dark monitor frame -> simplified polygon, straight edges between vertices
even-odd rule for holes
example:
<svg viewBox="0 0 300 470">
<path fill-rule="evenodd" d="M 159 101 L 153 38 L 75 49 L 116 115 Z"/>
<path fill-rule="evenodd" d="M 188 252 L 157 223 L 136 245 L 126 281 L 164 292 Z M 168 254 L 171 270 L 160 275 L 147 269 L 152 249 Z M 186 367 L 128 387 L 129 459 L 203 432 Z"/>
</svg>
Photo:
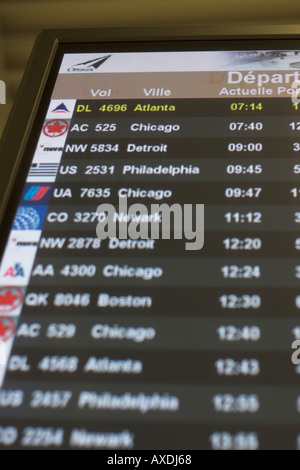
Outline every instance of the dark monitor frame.
<svg viewBox="0 0 300 470">
<path fill-rule="evenodd" d="M 146 44 L 174 42 L 181 45 L 197 41 L 209 42 L 213 44 L 217 41 L 228 41 L 236 43 L 236 50 L 240 47 L 244 48 L 246 43 L 250 40 L 262 45 L 274 43 L 274 49 L 278 48 L 281 40 L 291 40 L 291 48 L 295 47 L 295 41 L 300 40 L 300 26 L 258 26 L 250 25 L 228 26 L 212 25 L 210 26 L 190 26 L 147 28 L 74 29 L 66 30 L 44 30 L 37 38 L 0 143 L 0 225 L 1 241 L 0 252 L 3 248 L 22 188 L 20 182 L 24 180 L 24 173 L 28 168 L 30 154 L 24 164 L 30 136 L 34 135 L 34 124 L 42 101 L 45 97 L 46 86 L 58 51 L 60 46 L 70 47 L 77 44 L 84 44 L 90 47 L 94 47 L 100 43 L 113 45 L 129 43 L 135 48 L 141 43 Z M 300 41 L 298 46 L 300 50 Z"/>
</svg>

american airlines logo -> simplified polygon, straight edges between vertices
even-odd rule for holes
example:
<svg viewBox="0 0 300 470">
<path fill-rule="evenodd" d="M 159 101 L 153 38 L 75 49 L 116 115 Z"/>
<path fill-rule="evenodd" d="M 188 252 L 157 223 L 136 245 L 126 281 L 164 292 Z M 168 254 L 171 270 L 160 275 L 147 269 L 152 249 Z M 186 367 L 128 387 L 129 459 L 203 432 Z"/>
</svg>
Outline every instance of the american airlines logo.
<svg viewBox="0 0 300 470">
<path fill-rule="evenodd" d="M 111 55 L 107 55 L 102 57 L 90 60 L 80 63 L 76 64 L 73 66 L 68 68 L 67 71 L 72 72 L 91 72 L 97 70 L 105 61 L 111 57 Z"/>
</svg>

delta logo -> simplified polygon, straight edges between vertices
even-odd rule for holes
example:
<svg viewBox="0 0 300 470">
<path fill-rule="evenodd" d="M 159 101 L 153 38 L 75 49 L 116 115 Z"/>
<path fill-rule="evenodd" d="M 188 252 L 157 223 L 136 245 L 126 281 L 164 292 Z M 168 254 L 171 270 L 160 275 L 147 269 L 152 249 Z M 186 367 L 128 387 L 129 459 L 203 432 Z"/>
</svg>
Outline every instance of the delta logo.
<svg viewBox="0 0 300 470">
<path fill-rule="evenodd" d="M 68 131 L 68 127 L 69 127 L 68 123 L 66 120 L 58 119 L 54 119 L 45 123 L 43 127 L 43 133 L 48 137 L 52 138 L 59 137 L 63 135 Z"/>
<path fill-rule="evenodd" d="M 56 108 L 51 111 L 51 113 L 55 113 L 57 114 L 61 113 L 59 114 L 69 113 L 69 111 L 65 104 L 63 103 L 62 103 L 56 107 Z"/>
<path fill-rule="evenodd" d="M 0 340 L 5 342 L 9 340 L 13 335 L 15 331 L 15 324 L 14 320 L 10 317 L 7 317 L 3 316 L 5 317 L 0 317 Z"/>
<path fill-rule="evenodd" d="M 8 313 L 13 311 L 17 309 L 21 304 L 23 300 L 23 293 L 21 288 L 14 286 L 8 286 L 4 287 L 0 287 L 0 317 L 2 313 Z"/>
<path fill-rule="evenodd" d="M 105 62 L 111 57 L 111 55 L 107 55 L 90 60 L 80 63 L 76 64 L 73 66 L 67 69 L 67 71 L 72 72 L 92 72 L 98 69 Z"/>
</svg>

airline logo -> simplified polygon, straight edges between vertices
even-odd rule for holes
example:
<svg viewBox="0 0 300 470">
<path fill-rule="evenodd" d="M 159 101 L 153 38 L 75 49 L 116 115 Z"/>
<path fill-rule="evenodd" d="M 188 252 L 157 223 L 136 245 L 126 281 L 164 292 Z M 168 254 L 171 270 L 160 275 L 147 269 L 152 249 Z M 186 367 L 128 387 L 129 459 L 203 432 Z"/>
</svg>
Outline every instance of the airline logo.
<svg viewBox="0 0 300 470">
<path fill-rule="evenodd" d="M 70 112 L 64 103 L 63 102 L 57 106 L 50 112 L 55 113 L 65 114 Z"/>
<path fill-rule="evenodd" d="M 57 153 L 58 152 L 62 153 L 63 149 L 63 146 L 53 146 L 45 144 L 40 144 L 38 147 L 38 153 L 42 154 L 46 154 L 51 156 L 53 153 Z"/>
<path fill-rule="evenodd" d="M 60 119 L 61 116 L 63 120 L 67 119 L 71 119 L 73 114 L 76 103 L 76 100 L 72 99 L 64 99 L 63 101 L 60 99 L 54 99 L 56 100 L 51 100 L 47 113 L 46 118 L 46 120 L 55 119 L 55 120 Z"/>
<path fill-rule="evenodd" d="M 35 239 L 29 239 L 31 238 L 25 239 L 28 237 L 22 237 L 24 236 L 19 237 L 14 234 L 10 237 L 8 248 L 12 250 L 18 250 L 26 248 L 37 248 L 38 244 L 38 241 L 33 240 Z M 33 230 L 28 233 L 33 233 Z"/>
<path fill-rule="evenodd" d="M 43 134 L 51 138 L 56 138 L 61 136 L 65 134 L 68 130 L 69 125 L 67 121 L 66 120 L 58 119 L 53 119 L 51 120 L 46 122 L 43 127 Z"/>
<path fill-rule="evenodd" d="M 49 181 L 48 177 L 49 179 L 50 177 L 50 181 L 54 180 L 57 174 L 58 169 L 59 167 L 59 163 L 43 162 L 39 163 L 32 163 L 28 174 L 28 178 L 27 181 L 30 182 L 30 178 L 36 178 L 41 180 L 39 181 Z"/>
<path fill-rule="evenodd" d="M 28 206 L 19 206 L 18 210 L 14 220 L 12 230 L 38 230 L 42 227 L 47 207 L 48 206 L 36 206 L 35 208 Z"/>
<path fill-rule="evenodd" d="M 105 55 L 107 56 L 98 57 L 94 59 L 75 64 L 75 65 L 68 68 L 67 70 L 70 72 L 91 72 L 96 70 L 105 62 L 112 56 L 110 55 Z"/>
<path fill-rule="evenodd" d="M 0 317 L 3 314 L 9 313 L 14 311 L 22 304 L 23 298 L 23 292 L 21 288 L 16 286 L 3 286 L 5 287 L 0 287 Z"/>
<path fill-rule="evenodd" d="M 4 258 L 1 265 L 0 276 L 0 285 L 5 286 L 11 286 L 12 284 L 15 286 L 26 286 L 29 281 L 32 268 L 36 252 L 36 247 L 35 249 L 25 253 L 22 252 L 21 255 L 17 256 L 17 253 L 6 250 Z"/>
<path fill-rule="evenodd" d="M 6 270 L 4 274 L 4 278 L 10 277 L 11 278 L 15 278 L 19 277 L 24 278 L 24 270 L 20 262 L 16 263 L 12 266 L 11 266 Z"/>
<path fill-rule="evenodd" d="M 26 249 L 26 253 L 32 253 L 34 254 L 39 243 L 41 235 L 41 230 L 11 230 L 9 237 L 7 246 L 6 251 L 9 251 L 11 257 L 13 252 L 17 254 L 20 250 L 24 250 Z M 23 257 L 23 252 L 21 256 Z M 25 255 L 25 250 L 24 254 Z M 3 261 L 4 263 L 4 258 Z"/>
<path fill-rule="evenodd" d="M 13 335 L 15 331 L 15 323 L 12 317 L 3 316 L 1 317 L 0 318 L 0 340 L 4 342 L 9 340 Z"/>
<path fill-rule="evenodd" d="M 47 185 L 28 185 L 26 189 L 25 188 L 25 193 L 23 197 L 23 200 L 27 202 L 39 202 L 43 200 L 43 202 L 44 202 L 46 195 L 48 200 L 49 199 L 51 186 Z"/>
<path fill-rule="evenodd" d="M 3 257 L 0 268 L 0 286 L 23 286 L 27 285 L 29 281 L 32 268 L 41 234 L 41 230 L 12 230 Z"/>
</svg>

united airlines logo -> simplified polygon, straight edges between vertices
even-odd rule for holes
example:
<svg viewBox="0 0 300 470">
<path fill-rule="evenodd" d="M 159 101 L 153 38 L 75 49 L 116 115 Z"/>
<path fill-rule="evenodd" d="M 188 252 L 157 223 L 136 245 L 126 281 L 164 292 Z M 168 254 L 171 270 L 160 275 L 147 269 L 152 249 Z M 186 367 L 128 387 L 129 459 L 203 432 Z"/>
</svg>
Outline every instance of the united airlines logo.
<svg viewBox="0 0 300 470">
<path fill-rule="evenodd" d="M 67 71 L 72 72 L 91 72 L 97 70 L 105 61 L 111 57 L 111 55 L 107 55 L 102 57 L 90 60 L 80 63 L 76 64 L 73 66 L 67 69 Z"/>
<path fill-rule="evenodd" d="M 39 201 L 43 199 L 49 191 L 50 190 L 50 186 L 33 186 L 29 187 L 24 196 L 24 200 L 27 201 Z"/>
</svg>

